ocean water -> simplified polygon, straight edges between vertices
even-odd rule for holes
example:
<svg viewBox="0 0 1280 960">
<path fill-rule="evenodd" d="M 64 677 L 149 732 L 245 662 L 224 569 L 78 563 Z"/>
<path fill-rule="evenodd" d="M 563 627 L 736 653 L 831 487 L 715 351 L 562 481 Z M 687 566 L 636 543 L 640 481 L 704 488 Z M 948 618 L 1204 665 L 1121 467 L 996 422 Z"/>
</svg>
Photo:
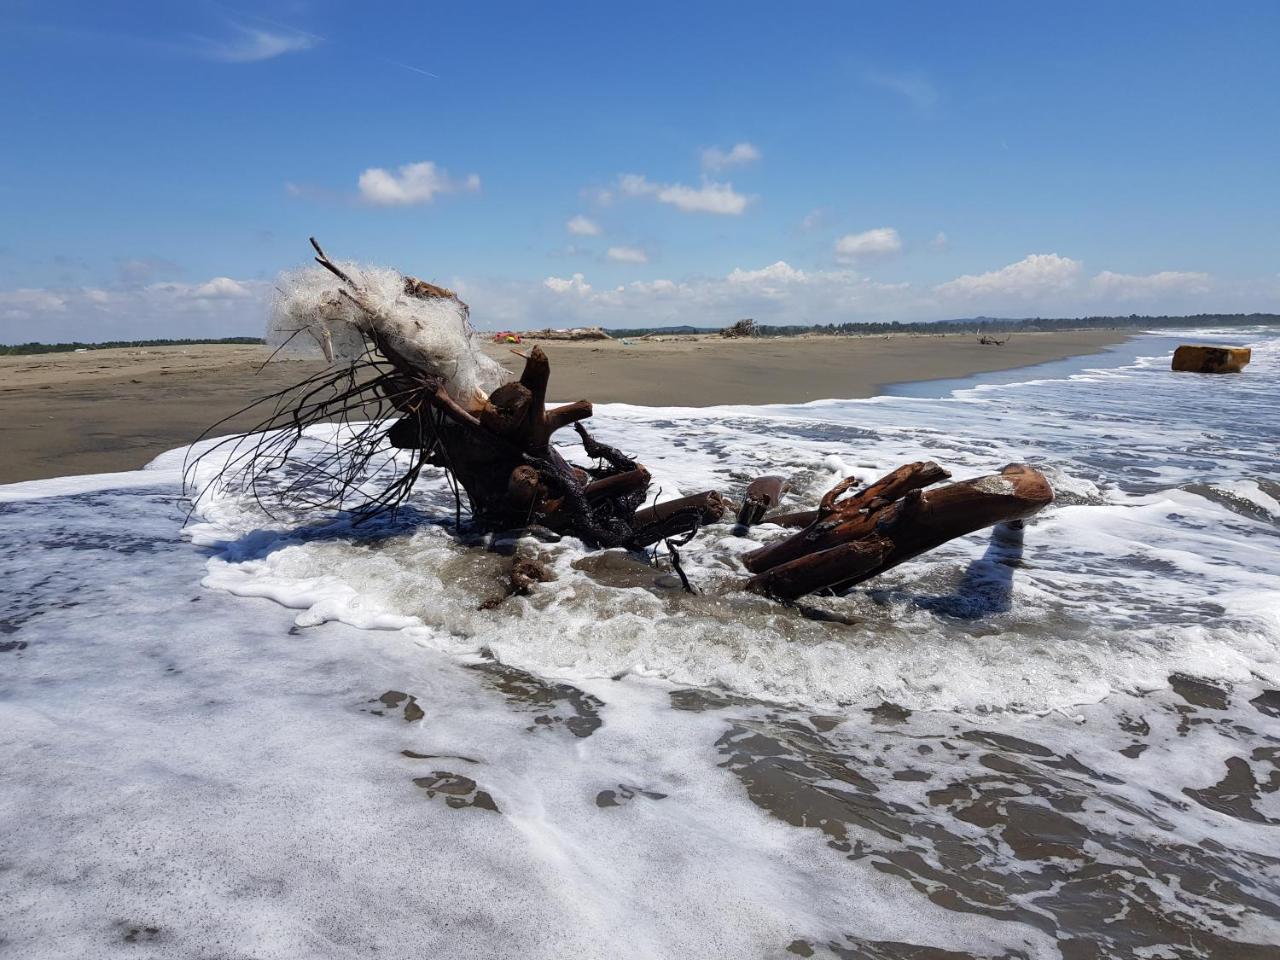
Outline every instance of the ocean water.
<svg viewBox="0 0 1280 960">
<path fill-rule="evenodd" d="M 786 532 L 764 525 L 744 539 L 711 527 L 680 552 L 698 595 L 685 594 L 667 563 L 577 544 L 479 539 L 453 528 L 453 504 L 441 477 L 425 474 L 403 515 L 368 528 L 324 516 L 274 519 L 222 489 L 206 489 L 191 520 L 179 483 L 185 450 L 169 452 L 143 472 L 0 486 L 0 895 L 0 956 L 296 957 L 301 956 L 1020 958 L 1280 958 L 1280 330 L 1198 331 L 1199 339 L 1252 345 L 1255 358 L 1242 376 L 1202 377 L 1168 372 L 1172 344 L 1198 336 L 1150 334 L 1102 355 L 972 381 L 913 385 L 872 400 L 705 409 L 597 406 L 594 432 L 645 462 L 663 499 L 714 487 L 734 496 L 759 473 L 792 475 L 797 509 L 849 474 L 869 481 L 908 460 L 936 459 L 960 479 L 1028 460 L 1050 475 L 1058 501 L 1021 531 L 982 531 L 902 566 L 840 598 L 811 599 L 791 609 L 741 592 L 740 554 Z M 486 610 L 515 552 L 540 556 L 557 579 Z M 334 433 L 317 429 L 303 455 L 319 455 Z"/>
</svg>

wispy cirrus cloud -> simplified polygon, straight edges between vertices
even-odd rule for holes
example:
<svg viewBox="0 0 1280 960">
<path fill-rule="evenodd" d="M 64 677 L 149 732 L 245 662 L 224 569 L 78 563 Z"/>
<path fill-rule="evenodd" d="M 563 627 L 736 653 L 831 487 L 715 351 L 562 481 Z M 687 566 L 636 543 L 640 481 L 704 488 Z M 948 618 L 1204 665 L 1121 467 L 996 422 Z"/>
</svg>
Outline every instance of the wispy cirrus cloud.
<svg viewBox="0 0 1280 960">
<path fill-rule="evenodd" d="M 321 41 L 319 37 L 302 31 L 283 28 L 269 28 L 232 23 L 233 36 L 223 39 L 203 39 L 200 50 L 209 59 L 230 63 L 247 63 L 264 61 L 287 54 L 311 49 Z"/>
<path fill-rule="evenodd" d="M 875 86 L 889 91 L 908 101 L 913 107 L 922 112 L 930 112 L 938 103 L 941 98 L 936 87 L 925 75 L 913 72 L 889 72 L 873 70 L 865 73 L 865 81 Z"/>
</svg>

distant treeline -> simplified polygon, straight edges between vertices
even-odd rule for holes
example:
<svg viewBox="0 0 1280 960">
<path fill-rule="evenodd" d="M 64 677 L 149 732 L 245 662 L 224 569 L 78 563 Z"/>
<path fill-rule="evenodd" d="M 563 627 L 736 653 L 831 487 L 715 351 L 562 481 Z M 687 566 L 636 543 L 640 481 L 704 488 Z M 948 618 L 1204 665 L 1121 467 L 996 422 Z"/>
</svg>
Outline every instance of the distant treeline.
<svg viewBox="0 0 1280 960">
<path fill-rule="evenodd" d="M 1077 318 L 994 318 L 982 317 L 930 322 L 852 322 L 837 324 L 788 325 L 780 326 L 757 324 L 756 329 L 760 336 L 792 336 L 808 334 L 836 334 L 859 335 L 883 333 L 910 333 L 1047 332 L 1085 329 L 1186 328 L 1230 326 L 1280 325 L 1280 314 L 1200 314 L 1189 316 L 1101 316 Z M 678 326 L 674 327 L 615 329 L 608 331 L 616 338 L 663 334 L 674 335 L 718 332 L 720 328 L 708 327 Z"/>
<path fill-rule="evenodd" d="M 265 342 L 262 338 L 246 337 L 233 337 L 210 339 L 158 339 L 119 341 L 108 341 L 95 343 L 69 342 L 49 344 L 34 342 L 15 345 L 0 345 L 0 355 L 16 355 L 39 354 L 118 348 L 215 344 L 226 344 L 259 345 Z"/>
</svg>

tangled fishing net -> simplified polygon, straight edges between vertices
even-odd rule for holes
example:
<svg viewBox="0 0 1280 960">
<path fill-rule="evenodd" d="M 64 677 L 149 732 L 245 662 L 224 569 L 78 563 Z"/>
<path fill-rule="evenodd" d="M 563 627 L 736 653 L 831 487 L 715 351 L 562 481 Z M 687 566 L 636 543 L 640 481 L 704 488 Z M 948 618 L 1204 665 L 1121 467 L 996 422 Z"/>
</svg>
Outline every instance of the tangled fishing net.
<svg viewBox="0 0 1280 960">
<path fill-rule="evenodd" d="M 360 292 L 359 298 L 352 297 L 343 282 L 321 265 L 288 272 L 278 277 L 266 334 L 269 346 L 319 349 L 332 364 L 352 364 L 363 360 L 372 346 L 385 347 L 408 366 L 443 378 L 448 394 L 465 405 L 480 392 L 489 393 L 509 376 L 505 370 L 479 350 L 479 340 L 469 321 L 469 308 L 450 291 L 409 277 L 393 269 L 342 262 L 336 264 Z"/>
</svg>

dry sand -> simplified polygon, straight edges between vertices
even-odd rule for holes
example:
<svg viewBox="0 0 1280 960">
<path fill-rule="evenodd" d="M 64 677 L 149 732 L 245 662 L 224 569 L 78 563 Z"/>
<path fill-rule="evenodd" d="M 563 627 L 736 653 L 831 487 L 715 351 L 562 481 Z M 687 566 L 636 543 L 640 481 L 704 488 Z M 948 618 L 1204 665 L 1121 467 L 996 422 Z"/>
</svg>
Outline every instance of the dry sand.
<svg viewBox="0 0 1280 960">
<path fill-rule="evenodd" d="M 321 360 L 279 360 L 256 372 L 270 351 L 261 346 L 211 345 L 184 347 L 129 348 L 0 358 L 0 483 L 66 475 L 136 469 L 160 453 L 189 442 L 211 424 L 259 396 L 285 387 L 322 368 Z M 554 342 L 543 344 L 552 360 L 552 395 L 558 399 L 660 405 L 704 406 L 731 403 L 802 402 L 816 399 L 870 397 L 893 383 L 961 377 L 1096 352 L 1127 337 L 1117 330 L 1015 335 L 1005 346 L 982 346 L 970 335 L 831 337 L 737 340 L 707 337 L 636 341 Z M 485 350 L 515 370 L 521 362 L 508 348 L 489 343 Z M 238 418 L 217 431 L 220 435 L 251 426 L 254 418 Z"/>
</svg>

